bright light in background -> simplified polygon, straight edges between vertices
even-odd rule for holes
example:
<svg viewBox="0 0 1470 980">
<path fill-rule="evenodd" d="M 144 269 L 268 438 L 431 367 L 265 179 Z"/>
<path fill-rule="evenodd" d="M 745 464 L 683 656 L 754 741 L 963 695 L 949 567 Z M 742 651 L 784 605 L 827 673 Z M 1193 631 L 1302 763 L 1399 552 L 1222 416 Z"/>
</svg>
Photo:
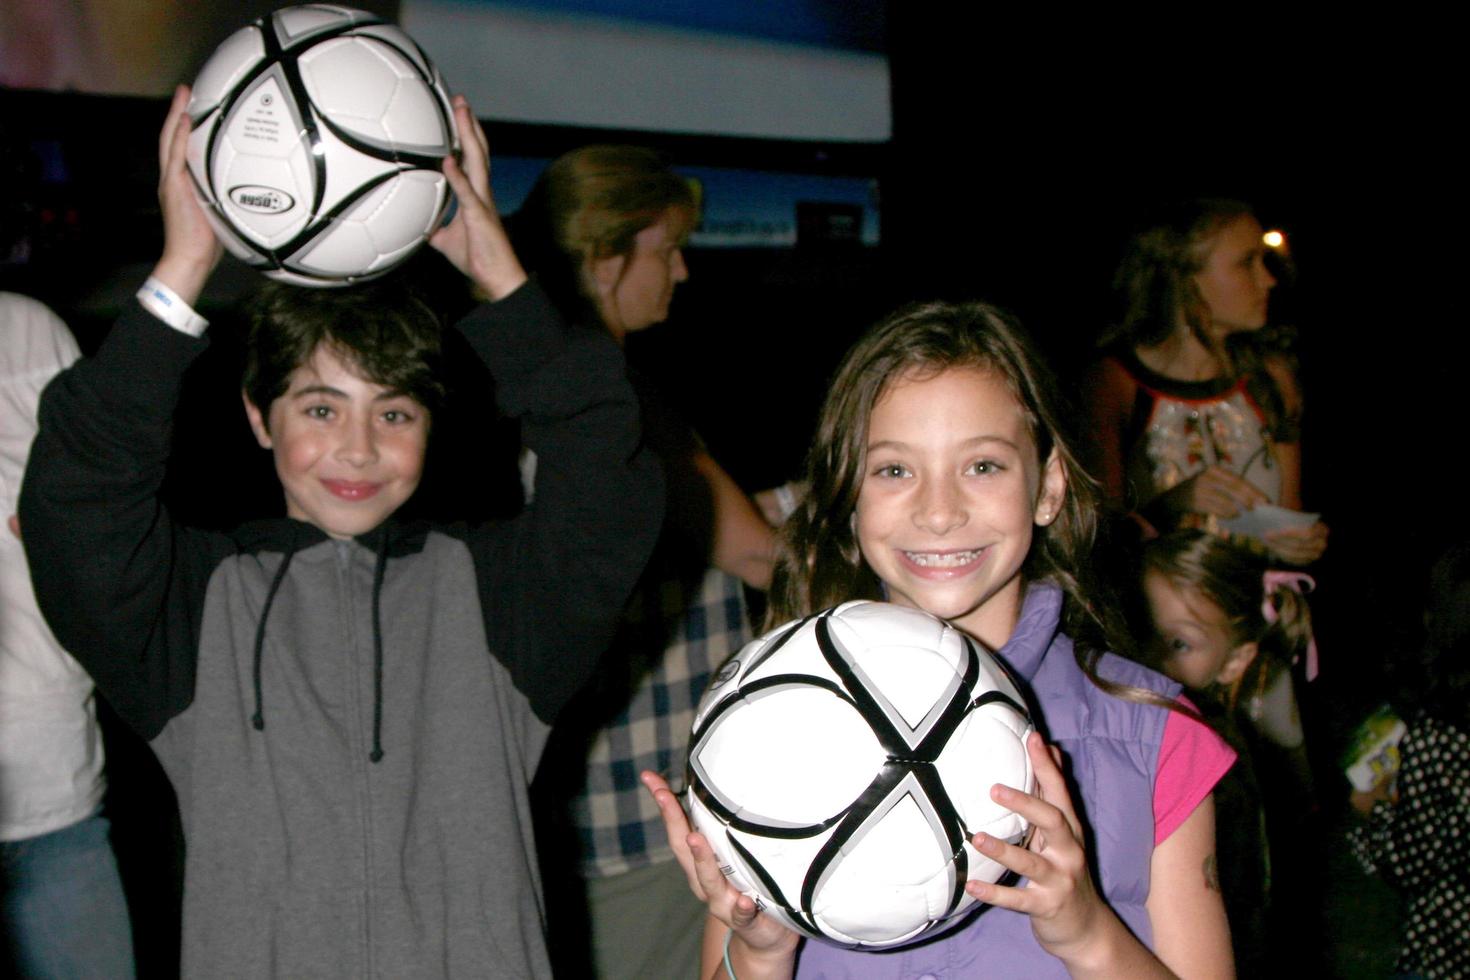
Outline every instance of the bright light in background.
<svg viewBox="0 0 1470 980">
<path fill-rule="evenodd" d="M 1285 236 L 1281 231 L 1273 229 L 1265 232 L 1262 237 L 1262 241 L 1268 248 L 1275 249 L 1281 248 L 1285 242 Z"/>
</svg>

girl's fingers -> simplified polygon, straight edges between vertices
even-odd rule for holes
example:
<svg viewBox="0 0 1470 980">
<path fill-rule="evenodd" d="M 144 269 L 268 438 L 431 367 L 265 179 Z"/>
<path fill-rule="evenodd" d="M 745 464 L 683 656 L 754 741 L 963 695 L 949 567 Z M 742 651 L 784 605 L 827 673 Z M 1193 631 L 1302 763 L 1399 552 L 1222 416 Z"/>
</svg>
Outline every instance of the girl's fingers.
<svg viewBox="0 0 1470 980">
<path fill-rule="evenodd" d="M 754 900 L 738 891 L 725 876 L 709 842 L 700 832 L 690 830 L 687 816 L 664 779 L 651 771 L 641 773 L 642 781 L 657 803 L 671 844 L 688 877 L 691 889 L 699 900 L 705 903 L 710 916 L 732 930 L 754 949 L 769 951 L 784 947 L 794 953 L 799 937 L 773 919 L 762 916 Z"/>
<path fill-rule="evenodd" d="M 1077 818 L 1060 764 L 1061 758 L 1060 749 L 1047 745 L 1040 733 L 1033 731 L 1028 737 L 1026 747 L 1036 778 L 1040 799 L 1060 813 L 1073 836 L 1081 838 L 1081 821 Z M 1025 796 L 1007 788 L 1007 792 L 1020 796 Z M 1040 820 L 1032 820 L 1033 824 L 1044 826 Z M 1031 820 L 1027 813 L 1020 814 Z"/>
<path fill-rule="evenodd" d="M 1265 494 L 1253 484 L 1234 473 L 1217 466 L 1210 466 L 1195 477 L 1195 510 L 1230 517 L 1237 515 L 1241 509 L 1249 509 L 1268 500 Z"/>
<path fill-rule="evenodd" d="M 734 925 L 741 925 L 733 913 L 744 905 L 750 908 L 750 913 L 744 917 L 743 924 L 748 924 L 754 919 L 754 901 L 736 890 L 724 875 L 718 860 L 707 840 L 701 833 L 696 831 L 688 833 L 686 841 L 693 858 L 701 898 L 707 902 L 714 913 Z"/>
<path fill-rule="evenodd" d="M 695 860 L 688 844 L 690 829 L 687 816 L 679 802 L 662 777 L 651 771 L 644 771 L 641 775 L 642 781 L 658 807 L 669 844 L 686 875 L 691 890 L 703 900 Z"/>
<path fill-rule="evenodd" d="M 700 901 L 710 904 L 712 912 L 728 922 L 731 914 L 724 903 L 712 899 L 728 898 L 727 893 L 734 896 L 733 908 L 739 910 L 742 898 L 749 909 L 743 921 L 747 924 L 755 918 L 755 904 L 730 886 L 721 869 L 718 859 L 704 836 L 691 828 L 682 806 L 661 775 L 646 770 L 642 775 L 642 780 L 658 805 L 670 845 L 686 874 L 691 890 Z"/>
<path fill-rule="evenodd" d="M 1224 486 L 1228 495 L 1240 506 L 1248 509 L 1260 503 L 1264 503 L 1268 501 L 1266 494 L 1247 480 L 1233 473 L 1221 470 Z"/>
<path fill-rule="evenodd" d="M 1006 886 L 978 881 L 971 881 L 966 884 L 966 891 L 978 901 L 1030 915 L 1038 908 L 1028 887 Z"/>
<path fill-rule="evenodd" d="M 1037 853 L 1026 847 L 1015 845 L 982 833 L 975 836 L 970 842 L 980 853 L 1020 876 L 1029 879 L 1044 879 L 1048 868 L 1046 860 Z"/>
<path fill-rule="evenodd" d="M 657 803 L 672 848 L 686 873 L 691 889 L 699 900 L 707 903 L 712 914 L 734 928 L 745 928 L 755 921 L 758 911 L 753 900 L 737 891 L 724 875 L 719 861 L 708 841 L 701 833 L 691 830 L 682 807 L 661 776 L 646 770 L 641 778 Z"/>
</svg>

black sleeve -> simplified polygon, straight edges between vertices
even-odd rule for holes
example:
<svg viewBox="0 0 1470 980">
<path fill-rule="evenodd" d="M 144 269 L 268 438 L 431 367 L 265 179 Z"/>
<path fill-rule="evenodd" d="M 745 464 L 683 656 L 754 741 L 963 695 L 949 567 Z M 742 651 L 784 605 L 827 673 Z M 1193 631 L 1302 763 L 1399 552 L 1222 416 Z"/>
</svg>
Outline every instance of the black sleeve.
<svg viewBox="0 0 1470 980">
<path fill-rule="evenodd" d="M 118 714 L 149 740 L 192 701 L 203 593 L 210 571 L 230 548 L 227 538 L 177 527 L 157 500 L 170 449 L 171 421 L 185 370 L 207 343 L 170 328 L 134 305 L 120 318 L 97 354 L 57 376 L 41 396 L 38 431 L 22 487 L 18 514 L 38 603 L 58 640 L 88 671 Z"/>
<path fill-rule="evenodd" d="M 548 724 L 587 678 L 610 641 L 624 605 L 654 545 L 663 514 L 663 481 L 656 458 L 642 446 L 637 398 L 629 384 L 622 352 L 605 332 L 567 327 L 534 282 L 499 302 L 481 307 L 460 326 L 494 375 L 502 412 L 521 419 L 524 444 L 538 455 L 534 503 L 515 520 L 471 535 L 492 653 L 506 665 L 537 717 Z"/>
</svg>

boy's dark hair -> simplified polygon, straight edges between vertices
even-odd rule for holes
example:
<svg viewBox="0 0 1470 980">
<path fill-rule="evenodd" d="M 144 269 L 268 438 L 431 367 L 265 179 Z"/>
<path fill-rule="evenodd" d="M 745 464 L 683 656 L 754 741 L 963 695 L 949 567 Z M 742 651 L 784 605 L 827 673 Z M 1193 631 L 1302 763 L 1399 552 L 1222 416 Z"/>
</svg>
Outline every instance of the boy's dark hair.
<svg viewBox="0 0 1470 980">
<path fill-rule="evenodd" d="M 443 404 L 445 393 L 442 377 L 441 322 L 432 309 L 407 285 L 396 278 L 346 289 L 310 289 L 270 283 L 260 288 L 250 307 L 242 386 L 246 395 L 268 420 L 270 403 L 286 392 L 292 372 L 307 362 L 319 347 L 327 346 L 365 379 L 414 398 L 433 415 Z"/>
</svg>

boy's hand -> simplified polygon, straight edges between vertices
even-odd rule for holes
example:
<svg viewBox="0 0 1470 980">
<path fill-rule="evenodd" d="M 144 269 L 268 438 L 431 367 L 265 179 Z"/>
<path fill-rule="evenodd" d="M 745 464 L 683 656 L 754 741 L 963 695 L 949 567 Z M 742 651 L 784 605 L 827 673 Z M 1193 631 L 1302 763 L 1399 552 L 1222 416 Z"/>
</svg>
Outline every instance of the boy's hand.
<svg viewBox="0 0 1470 980">
<path fill-rule="evenodd" d="M 164 251 L 152 275 L 169 287 L 187 304 L 196 303 L 206 281 L 220 258 L 222 249 L 198 201 L 186 169 L 187 143 L 191 128 L 187 110 L 190 97 L 189 87 L 177 86 L 159 141 L 160 184 L 159 195 L 164 227 Z"/>
<path fill-rule="evenodd" d="M 455 121 L 463 148 L 463 165 L 452 156 L 444 158 L 443 171 L 457 198 L 457 211 L 450 223 L 434 232 L 428 242 L 476 284 L 479 291 L 492 300 L 502 299 L 521 286 L 527 277 L 512 248 L 494 204 L 490 189 L 488 144 L 484 132 L 462 95 L 453 98 Z"/>
</svg>

